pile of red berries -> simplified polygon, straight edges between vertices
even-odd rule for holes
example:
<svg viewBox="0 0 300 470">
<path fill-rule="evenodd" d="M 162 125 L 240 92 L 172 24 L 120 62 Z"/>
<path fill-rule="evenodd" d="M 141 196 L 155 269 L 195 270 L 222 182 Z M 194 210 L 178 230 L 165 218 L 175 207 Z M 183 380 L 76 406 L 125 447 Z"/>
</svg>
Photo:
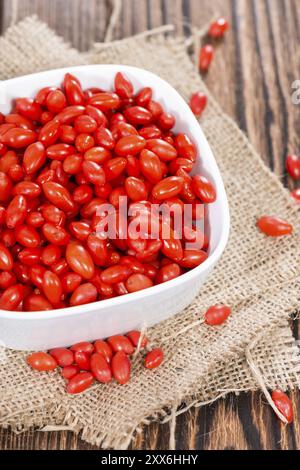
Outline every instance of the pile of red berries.
<svg viewBox="0 0 300 470">
<path fill-rule="evenodd" d="M 111 337 L 106 340 L 98 340 L 93 343 L 87 342 L 82 342 L 74 345 L 70 348 L 58 348 L 45 352 L 39 352 L 33 353 L 27 358 L 27 362 L 32 369 L 41 372 L 47 372 L 52 371 L 60 367 L 62 376 L 67 382 L 67 393 L 72 394 L 76 394 L 81 393 L 89 388 L 95 381 L 104 384 L 111 382 L 113 378 L 121 385 L 128 383 L 131 373 L 131 367 L 130 356 L 133 355 L 137 348 L 142 349 L 146 348 L 148 342 L 147 338 L 137 331 L 132 331 L 125 336 L 121 335 Z M 159 348 L 150 351 L 145 355 L 144 366 L 148 369 L 154 369 L 160 366 L 164 358 L 163 351 Z"/>
<path fill-rule="evenodd" d="M 198 155 L 195 146 L 186 134 L 173 134 L 175 118 L 154 100 L 151 88 L 145 87 L 135 94 L 132 83 L 121 73 L 115 76 L 114 92 L 95 88 L 84 90 L 76 77 L 66 73 L 62 88 L 48 87 L 39 91 L 34 99 L 24 98 L 16 99 L 11 113 L 0 118 L 0 310 L 40 311 L 80 305 L 138 291 L 173 279 L 207 260 L 208 240 L 195 225 L 187 239 L 177 239 L 171 225 L 169 238 L 165 239 L 160 235 L 155 239 L 148 238 L 132 239 L 128 233 L 125 239 L 117 234 L 116 239 L 104 239 L 96 233 L 101 217 L 98 212 L 103 203 L 110 203 L 118 213 L 120 196 L 127 196 L 130 210 L 137 204 L 145 213 L 153 203 L 164 203 L 182 209 L 185 204 L 193 205 L 194 224 L 198 205 L 214 203 L 217 196 L 213 184 L 203 175 L 190 176 Z M 200 239 L 205 241 L 192 249 L 188 249 L 187 243 Z"/>
</svg>

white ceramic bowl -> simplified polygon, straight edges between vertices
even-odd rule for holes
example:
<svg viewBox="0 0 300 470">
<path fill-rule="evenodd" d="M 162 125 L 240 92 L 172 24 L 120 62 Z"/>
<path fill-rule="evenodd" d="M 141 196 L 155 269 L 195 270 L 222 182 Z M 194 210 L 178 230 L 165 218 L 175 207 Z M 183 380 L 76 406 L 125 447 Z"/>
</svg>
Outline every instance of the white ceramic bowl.
<svg viewBox="0 0 300 470">
<path fill-rule="evenodd" d="M 145 70 L 127 66 L 115 65 L 90 65 L 49 71 L 17 78 L 0 83 L 0 94 L 1 98 L 0 111 L 7 114 L 10 110 L 11 101 L 17 97 L 33 97 L 40 88 L 47 86 L 60 86 L 67 70 L 79 78 L 85 88 L 98 86 L 105 89 L 111 89 L 115 75 L 119 71 L 124 72 L 134 84 L 135 90 L 149 85 L 154 91 L 154 98 L 163 104 L 166 109 L 176 116 L 175 132 L 183 132 L 188 134 L 197 146 L 201 158 L 196 163 L 195 171 L 210 177 L 217 188 L 217 201 L 208 208 L 208 219 L 210 230 L 210 251 L 208 260 L 195 269 L 176 279 L 140 292 L 82 306 L 44 312 L 20 313 L 0 310 L 0 342 L 7 347 L 19 350 L 44 350 L 59 346 L 67 346 L 83 340 L 92 340 L 137 329 L 144 325 L 151 326 L 181 311 L 191 303 L 220 258 L 227 244 L 230 223 L 227 197 L 219 170 L 207 140 L 191 110 L 176 90 L 159 77 Z"/>
</svg>

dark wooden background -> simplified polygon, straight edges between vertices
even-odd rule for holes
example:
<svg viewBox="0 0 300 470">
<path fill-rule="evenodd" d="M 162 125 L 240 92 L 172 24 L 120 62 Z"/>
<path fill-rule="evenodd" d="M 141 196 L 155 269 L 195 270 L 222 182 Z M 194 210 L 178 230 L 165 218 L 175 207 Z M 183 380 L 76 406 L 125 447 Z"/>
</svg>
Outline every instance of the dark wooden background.
<svg viewBox="0 0 300 470">
<path fill-rule="evenodd" d="M 187 22 L 200 27 L 217 14 L 223 14 L 231 22 L 231 31 L 217 53 L 216 58 L 206 79 L 208 85 L 226 112 L 235 119 L 268 164 L 291 189 L 293 184 L 286 177 L 284 163 L 287 152 L 300 152 L 300 107 L 293 104 L 291 98 L 293 81 L 300 78 L 300 0 L 123 0 L 122 14 L 115 31 L 115 38 L 125 37 L 167 23 L 174 23 L 180 32 L 188 34 Z M 280 424 L 260 393 L 244 394 L 237 398 L 232 396 L 211 406 L 188 412 L 177 419 L 176 438 L 176 449 L 300 449 L 300 400 L 298 391 L 292 395 L 296 417 L 295 423 L 287 428 Z M 0 26 L 2 34 L 12 21 L 21 19 L 28 15 L 36 14 L 58 33 L 82 51 L 87 50 L 93 42 L 103 40 L 112 9 L 112 2 L 108 0 L 14 0 L 0 0 Z M 92 449 L 72 433 L 64 432 L 55 433 L 29 432 L 17 436 L 5 430 L 0 430 L 0 449 Z M 169 449 L 169 425 L 154 424 L 146 428 L 131 446 L 135 449 Z M 298 324 L 294 324 L 294 331 L 298 338 Z"/>
</svg>

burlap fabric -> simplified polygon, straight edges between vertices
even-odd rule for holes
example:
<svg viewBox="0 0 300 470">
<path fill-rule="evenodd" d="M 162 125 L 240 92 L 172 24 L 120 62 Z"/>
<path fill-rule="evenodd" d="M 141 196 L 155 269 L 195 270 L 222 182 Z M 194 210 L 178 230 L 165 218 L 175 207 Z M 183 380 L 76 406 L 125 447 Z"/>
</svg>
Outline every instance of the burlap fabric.
<svg viewBox="0 0 300 470">
<path fill-rule="evenodd" d="M 66 396 L 63 382 L 58 373 L 42 375 L 29 370 L 24 361 L 25 354 L 2 349 L 0 375 L 0 424 L 20 431 L 31 426 L 66 425 L 75 431 L 82 431 L 82 438 L 91 443 L 105 447 L 126 448 L 135 432 L 151 419 L 168 419 L 170 409 L 175 409 L 183 402 L 188 405 L 210 402 L 230 392 L 254 390 L 261 386 L 249 365 L 255 364 L 267 388 L 292 388 L 300 385 L 300 364 L 299 351 L 288 324 L 289 316 L 298 312 L 300 280 L 299 209 L 293 206 L 289 195 L 274 175 L 266 168 L 245 137 L 236 126 L 220 109 L 210 95 L 209 104 L 201 123 L 215 154 L 226 185 L 231 211 L 231 237 L 226 253 L 193 305 L 177 316 L 155 327 L 149 332 L 154 344 L 163 345 L 166 357 L 164 365 L 154 373 L 143 369 L 141 354 L 136 357 L 131 384 L 123 387 L 115 385 L 98 385 L 81 396 L 73 397 Z M 159 35 L 141 36 L 109 44 L 96 44 L 90 53 L 81 54 L 72 49 L 35 18 L 30 18 L 10 29 L 0 41 L 0 79 L 68 65 L 92 63 L 124 63 L 149 69 L 169 81 L 186 99 L 194 90 L 205 89 L 187 53 L 183 39 Z M 294 224 L 295 232 L 293 236 L 278 240 L 266 238 L 255 227 L 256 218 L 264 213 L 280 215 Z M 207 327 L 199 320 L 207 307 L 218 302 L 225 302 L 233 307 L 233 314 L 225 326 L 218 328 Z"/>
</svg>

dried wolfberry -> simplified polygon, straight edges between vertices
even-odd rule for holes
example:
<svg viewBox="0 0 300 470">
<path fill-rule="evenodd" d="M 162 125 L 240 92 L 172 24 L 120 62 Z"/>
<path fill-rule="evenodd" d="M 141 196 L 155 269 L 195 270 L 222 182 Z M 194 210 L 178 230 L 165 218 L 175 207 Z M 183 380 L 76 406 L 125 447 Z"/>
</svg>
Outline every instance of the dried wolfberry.
<svg viewBox="0 0 300 470">
<path fill-rule="evenodd" d="M 55 370 L 58 366 L 57 362 L 54 357 L 51 356 L 51 355 L 44 352 L 36 352 L 38 353 L 34 353 L 27 357 L 27 362 L 31 368 L 40 372 L 51 371 Z"/>
<path fill-rule="evenodd" d="M 97 340 L 96 342 L 95 340 L 94 346 L 95 352 L 102 355 L 108 363 L 110 363 L 112 359 L 113 355 L 113 351 L 110 345 L 106 341 L 102 340 Z"/>
<path fill-rule="evenodd" d="M 62 369 L 61 374 L 63 378 L 69 381 L 70 380 L 81 372 L 78 366 L 74 365 L 69 365 L 71 366 L 67 366 Z"/>
<path fill-rule="evenodd" d="M 125 385 L 130 379 L 131 369 L 131 365 L 129 360 L 127 356 L 123 351 L 118 351 L 115 355 L 112 360 L 112 366 L 111 364 L 113 376 L 117 382 L 121 385 Z"/>
<path fill-rule="evenodd" d="M 271 395 L 275 405 L 280 412 L 285 418 L 289 424 L 293 422 L 294 417 L 293 414 L 293 410 L 292 403 L 290 399 L 287 395 L 287 394 L 280 390 L 274 390 Z"/>
<path fill-rule="evenodd" d="M 49 353 L 56 361 L 59 366 L 64 368 L 72 365 L 74 361 L 74 355 L 72 351 L 66 348 L 57 348 L 49 351 Z"/>
<path fill-rule="evenodd" d="M 208 325 L 213 326 L 215 326 L 223 324 L 231 314 L 231 308 L 227 306 L 223 305 L 217 305 L 210 307 L 205 314 L 205 321 Z"/>
<path fill-rule="evenodd" d="M 295 180 L 299 180 L 300 178 L 300 157 L 296 155 L 288 155 L 286 161 L 286 166 L 287 170 L 291 177 Z"/>
<path fill-rule="evenodd" d="M 291 193 L 291 195 L 298 204 L 300 204 L 300 188 L 298 188 L 294 190 Z"/>
<path fill-rule="evenodd" d="M 212 45 L 208 44 L 201 48 L 199 56 L 199 67 L 202 72 L 207 72 L 209 68 L 213 58 L 214 54 L 214 49 Z"/>
<path fill-rule="evenodd" d="M 108 363 L 103 355 L 98 353 L 94 353 L 91 357 L 90 363 L 91 371 L 96 380 L 101 383 L 107 383 L 111 381 L 112 379 L 112 372 L 110 367 Z"/>
<path fill-rule="evenodd" d="M 75 306 L 82 305 L 94 302 L 97 300 L 98 294 L 96 287 L 91 283 L 87 283 L 85 284 L 81 284 L 73 293 L 70 299 L 70 304 L 71 306 Z"/>
<path fill-rule="evenodd" d="M 134 353 L 134 348 L 132 344 L 126 336 L 118 335 L 108 338 L 107 342 L 110 346 L 115 354 L 119 351 L 123 351 L 126 354 L 130 355 Z"/>
<path fill-rule="evenodd" d="M 132 84 L 122 73 L 118 72 L 116 75 L 115 80 L 115 88 L 116 92 L 120 97 L 124 99 L 128 99 L 132 97 L 134 92 L 134 89 Z"/>
<path fill-rule="evenodd" d="M 89 388 L 90 388 L 94 381 L 94 379 L 93 375 L 89 372 L 82 372 L 78 374 L 71 378 L 67 386 L 67 393 L 70 394 L 78 394 L 83 392 Z"/>
<path fill-rule="evenodd" d="M 291 224 L 282 219 L 278 217 L 268 216 L 263 216 L 257 221 L 257 225 L 261 232 L 268 236 L 273 237 L 277 237 L 289 235 L 293 233 L 293 228 Z"/>
<path fill-rule="evenodd" d="M 125 335 L 129 338 L 132 343 L 134 347 L 138 347 L 140 340 L 141 340 L 141 344 L 140 343 L 141 348 L 145 348 L 147 346 L 148 342 L 148 340 L 146 336 L 144 335 L 142 336 L 142 340 L 141 337 L 141 333 L 138 331 L 135 330 L 130 332 Z"/>
<path fill-rule="evenodd" d="M 92 343 L 86 342 L 75 343 L 70 349 L 75 352 L 77 351 L 84 352 L 90 355 L 91 354 L 94 352 L 94 347 Z"/>
<path fill-rule="evenodd" d="M 159 367 L 162 363 L 164 359 L 164 354 L 161 348 L 158 348 L 153 350 L 148 353 L 145 359 L 145 368 L 150 369 L 154 369 Z"/>
<path fill-rule="evenodd" d="M 203 93 L 200 91 L 198 91 L 191 96 L 190 101 L 190 107 L 194 114 L 198 117 L 200 117 L 205 109 L 207 105 L 207 96 Z"/>
<path fill-rule="evenodd" d="M 223 37 L 226 32 L 229 28 L 229 24 L 227 20 L 225 18 L 221 17 L 220 17 L 210 25 L 208 33 L 209 36 L 215 39 L 218 39 Z"/>
</svg>

